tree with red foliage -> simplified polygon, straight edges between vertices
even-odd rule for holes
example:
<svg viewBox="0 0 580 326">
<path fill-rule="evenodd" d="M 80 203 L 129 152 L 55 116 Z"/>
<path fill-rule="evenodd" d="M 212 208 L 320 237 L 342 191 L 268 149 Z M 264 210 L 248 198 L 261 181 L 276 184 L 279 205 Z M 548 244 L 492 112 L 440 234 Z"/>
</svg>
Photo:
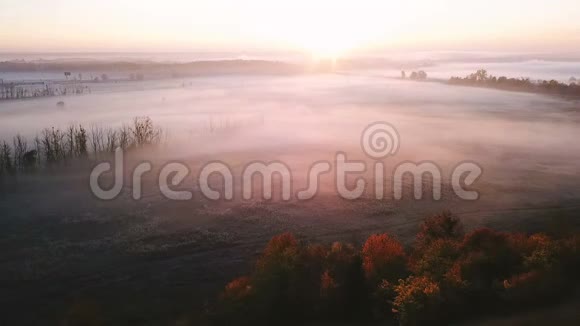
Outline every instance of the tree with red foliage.
<svg viewBox="0 0 580 326">
<path fill-rule="evenodd" d="M 406 271 L 406 256 L 404 248 L 398 241 L 387 234 L 377 234 L 369 237 L 365 243 L 362 250 L 363 266 L 367 279 L 373 284 L 379 284 L 382 280 L 386 280 L 390 282 L 394 282 L 405 275 Z"/>
</svg>

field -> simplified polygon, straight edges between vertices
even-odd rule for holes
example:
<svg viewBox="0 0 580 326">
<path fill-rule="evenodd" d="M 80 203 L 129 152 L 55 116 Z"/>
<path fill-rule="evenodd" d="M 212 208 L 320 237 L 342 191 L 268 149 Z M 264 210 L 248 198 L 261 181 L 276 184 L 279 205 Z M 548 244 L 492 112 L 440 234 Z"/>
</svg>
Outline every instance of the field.
<svg viewBox="0 0 580 326">
<path fill-rule="evenodd" d="M 37 324 L 41 319 L 57 323 L 78 306 L 102 317 L 107 324 L 174 324 L 203 310 L 229 280 L 250 270 L 257 255 L 272 236 L 290 230 L 302 239 L 328 243 L 339 240 L 361 243 L 371 234 L 387 231 L 409 246 L 423 218 L 447 209 L 458 215 L 469 230 L 483 225 L 506 231 L 541 232 L 560 236 L 580 230 L 580 154 L 576 140 L 580 138 L 580 103 L 553 97 L 387 79 L 376 73 L 357 73 L 347 74 L 310 74 L 287 76 L 221 76 L 103 85 L 91 94 L 58 98 L 43 98 L 0 103 L 0 139 L 10 140 L 16 133 L 31 139 L 44 128 L 79 124 L 118 127 L 137 116 L 148 116 L 165 131 L 166 139 L 159 148 L 130 152 L 125 167 L 125 186 L 121 196 L 112 201 L 100 201 L 89 192 L 90 166 L 62 166 L 0 180 L 0 275 L 4 313 L 0 320 L 9 324 Z M 465 161 L 477 162 L 485 172 L 472 188 L 480 193 L 478 201 L 460 201 L 445 180 L 442 199 L 412 199 L 411 180 L 405 179 L 403 200 L 395 200 L 388 186 L 384 200 L 375 200 L 370 185 L 359 200 L 344 200 L 336 194 L 333 174 L 323 175 L 318 195 L 309 201 L 282 200 L 278 193 L 279 180 L 274 181 L 274 199 L 265 201 L 255 194 L 252 200 L 242 200 L 240 180 L 244 166 L 254 161 L 282 161 L 291 168 L 293 190 L 306 187 L 309 166 L 321 160 L 333 162 L 337 152 L 345 152 L 349 160 L 361 160 L 367 163 L 367 172 L 349 176 L 349 186 L 360 176 L 371 183 L 374 160 L 366 156 L 360 148 L 361 134 L 366 126 L 376 121 L 385 121 L 396 127 L 400 136 L 400 151 L 385 160 L 385 185 L 392 185 L 392 169 L 402 162 L 432 161 L 440 167 L 446 181 L 454 166 Z M 227 163 L 234 174 L 234 200 L 213 201 L 203 197 L 195 180 L 202 165 L 215 160 Z M 190 168 L 190 176 L 177 188 L 193 190 L 193 200 L 171 201 L 159 193 L 158 172 L 166 162 L 182 162 Z M 154 170 L 145 176 L 142 200 L 131 199 L 130 168 L 143 160 L 151 161 Z M 219 178 L 211 181 L 219 189 Z"/>
</svg>

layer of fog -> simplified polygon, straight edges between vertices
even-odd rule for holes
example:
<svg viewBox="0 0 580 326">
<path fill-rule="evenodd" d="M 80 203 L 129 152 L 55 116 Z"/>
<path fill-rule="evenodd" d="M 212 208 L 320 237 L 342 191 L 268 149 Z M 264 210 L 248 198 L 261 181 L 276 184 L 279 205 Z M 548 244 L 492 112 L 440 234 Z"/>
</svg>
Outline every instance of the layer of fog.
<svg viewBox="0 0 580 326">
<path fill-rule="evenodd" d="M 397 80 L 370 76 L 329 74 L 288 77 L 214 77 L 118 84 L 88 95 L 4 102 L 0 104 L 0 137 L 8 139 L 18 132 L 30 139 L 41 129 L 53 126 L 63 128 L 73 123 L 82 123 L 86 126 L 117 127 L 130 122 L 136 116 L 148 116 L 168 134 L 160 150 L 148 151 L 143 157 L 134 152 L 128 168 L 144 159 L 152 162 L 155 170 L 145 175 L 143 201 L 131 201 L 129 182 L 126 195 L 112 202 L 96 201 L 88 186 L 88 171 L 62 176 L 52 170 L 19 180 L 24 186 L 5 188 L 0 204 L 10 216 L 112 216 L 146 211 L 177 223 L 209 224 L 227 228 L 229 224 L 211 218 L 223 214 L 240 219 L 236 210 L 228 210 L 228 205 L 237 205 L 241 199 L 240 174 L 245 165 L 255 161 L 282 161 L 291 168 L 294 190 L 304 189 L 307 183 L 308 167 L 321 160 L 333 161 L 336 151 L 346 152 L 349 160 L 365 160 L 370 163 L 364 176 L 370 183 L 374 160 L 366 157 L 360 147 L 361 132 L 367 125 L 376 121 L 386 121 L 396 127 L 400 135 L 400 150 L 395 156 L 385 159 L 385 201 L 372 200 L 373 188 L 369 182 L 363 202 L 351 204 L 341 201 L 335 190 L 332 173 L 322 176 L 319 196 L 313 200 L 295 205 L 278 201 L 280 187 L 275 184 L 273 205 L 278 205 L 275 214 L 290 216 L 293 223 L 314 233 L 362 228 L 376 229 L 377 225 L 415 225 L 420 218 L 443 209 L 449 209 L 470 221 L 469 225 L 493 224 L 523 230 L 523 224 L 534 230 L 542 229 L 554 216 L 553 207 L 561 208 L 573 215 L 580 199 L 580 155 L 577 142 L 580 136 L 578 103 L 539 95 Z M 441 167 L 445 183 L 453 167 L 464 161 L 475 161 L 485 172 L 472 188 L 479 191 L 481 198 L 474 202 L 461 201 L 448 192 L 444 192 L 442 201 L 413 201 L 408 179 L 404 201 L 392 201 L 392 170 L 401 161 L 432 161 Z M 202 164 L 218 159 L 230 165 L 234 174 L 234 202 L 207 203 L 199 193 L 196 177 Z M 194 191 L 193 200 L 182 203 L 164 200 L 160 193 L 157 178 L 160 167 L 169 160 L 186 163 L 191 172 L 180 188 Z M 266 225 L 277 225 L 268 232 L 278 232 L 286 225 L 273 218 Z M 210 180 L 217 190 L 222 187 L 221 179 L 215 176 Z M 382 222 L 373 219 L 377 215 L 387 214 L 388 219 Z M 65 107 L 56 107 L 57 100 L 65 101 Z M 362 175 L 353 173 L 349 178 L 351 182 Z M 259 191 L 254 191 L 254 200 L 260 201 Z"/>
<path fill-rule="evenodd" d="M 0 103 L 0 138 L 9 140 L 18 133 L 30 139 L 44 128 L 64 128 L 69 125 L 81 123 L 86 126 L 117 127 L 130 122 L 134 116 L 149 116 L 167 132 L 169 148 L 177 148 L 176 155 L 184 157 L 207 152 L 232 151 L 264 151 L 304 146 L 324 146 L 330 150 L 344 150 L 359 147 L 360 135 L 365 126 L 375 121 L 388 121 L 399 130 L 401 137 L 401 154 L 417 160 L 494 160 L 497 150 L 526 153 L 537 158 L 551 157 L 560 161 L 556 166 L 563 171 L 573 172 L 578 154 L 576 141 L 580 136 L 576 103 L 549 97 L 472 88 L 452 87 L 440 84 L 399 81 L 367 76 L 345 76 L 328 74 L 290 77 L 218 77 L 113 85 L 109 92 L 59 98 L 44 98 Z M 65 102 L 64 108 L 55 106 L 60 99 Z"/>
</svg>

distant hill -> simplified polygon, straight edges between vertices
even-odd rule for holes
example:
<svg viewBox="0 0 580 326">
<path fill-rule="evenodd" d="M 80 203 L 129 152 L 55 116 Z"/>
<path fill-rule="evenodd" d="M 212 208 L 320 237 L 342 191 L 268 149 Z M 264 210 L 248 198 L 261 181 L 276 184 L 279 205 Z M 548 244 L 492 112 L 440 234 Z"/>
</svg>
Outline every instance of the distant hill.
<svg viewBox="0 0 580 326">
<path fill-rule="evenodd" d="M 200 61 L 185 63 L 163 63 L 118 61 L 112 62 L 90 61 L 37 61 L 33 62 L 17 61 L 10 61 L 0 62 L 0 72 L 84 72 L 88 71 L 95 72 L 109 72 L 113 71 L 122 72 L 167 73 L 176 76 L 183 76 L 213 74 L 242 74 L 246 73 L 259 74 L 279 74 L 298 73 L 305 70 L 300 66 L 292 64 L 275 61 L 257 60 L 219 60 L 217 61 Z"/>
</svg>

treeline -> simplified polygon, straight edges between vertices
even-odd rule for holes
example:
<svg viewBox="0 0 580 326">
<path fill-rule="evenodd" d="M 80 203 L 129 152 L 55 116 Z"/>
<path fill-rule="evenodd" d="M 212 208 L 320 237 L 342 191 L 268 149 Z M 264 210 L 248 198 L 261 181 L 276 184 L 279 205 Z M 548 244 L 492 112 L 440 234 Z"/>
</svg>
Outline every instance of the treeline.
<svg viewBox="0 0 580 326">
<path fill-rule="evenodd" d="M 68 164 L 74 161 L 96 158 L 112 153 L 119 147 L 126 150 L 157 144 L 162 140 L 162 130 L 154 125 L 152 120 L 148 117 L 135 117 L 131 125 L 124 125 L 118 129 L 92 126 L 88 129 L 81 125 L 72 125 L 63 130 L 56 128 L 46 128 L 31 141 L 20 135 L 16 135 L 11 142 L 3 141 L 0 145 L 0 176 L 4 175 L 31 172 L 41 168 Z"/>
<path fill-rule="evenodd" d="M 258 260 L 251 275 L 233 280 L 225 287 L 216 306 L 210 309 L 209 323 L 217 325 L 266 325 L 345 322 L 354 324 L 395 321 L 402 325 L 445 324 L 486 316 L 545 306 L 572 294 L 578 284 L 580 268 L 580 236 L 557 240 L 543 234 L 529 235 L 499 232 L 489 229 L 479 229 L 465 234 L 458 218 L 447 212 L 425 220 L 412 247 L 408 251 L 391 235 L 379 234 L 369 237 L 360 250 L 353 245 L 336 242 L 330 246 L 300 242 L 291 233 L 273 237 Z"/>
<path fill-rule="evenodd" d="M 570 83 L 562 83 L 555 80 L 545 80 L 533 81 L 529 78 L 509 78 L 504 76 L 498 77 L 491 75 L 485 70 L 480 70 L 465 77 L 451 77 L 448 83 L 454 85 L 485 87 L 514 91 L 548 94 L 576 97 L 580 95 L 580 85 L 576 84 L 575 79 L 571 79 Z"/>
</svg>

